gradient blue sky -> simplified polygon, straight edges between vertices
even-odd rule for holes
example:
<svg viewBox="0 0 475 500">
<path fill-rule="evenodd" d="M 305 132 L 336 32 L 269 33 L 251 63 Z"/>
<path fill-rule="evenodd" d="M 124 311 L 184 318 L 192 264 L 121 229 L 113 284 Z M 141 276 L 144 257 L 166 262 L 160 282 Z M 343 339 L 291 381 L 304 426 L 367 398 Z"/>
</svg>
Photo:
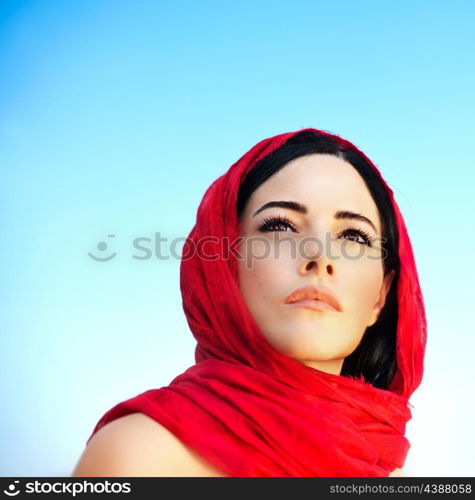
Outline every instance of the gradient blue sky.
<svg viewBox="0 0 475 500">
<path fill-rule="evenodd" d="M 133 260 L 132 239 L 142 236 L 186 237 L 194 223 L 197 208 L 206 188 L 249 148 L 264 137 L 308 126 L 328 130 L 354 141 L 375 162 L 394 191 L 411 235 L 427 310 L 429 331 L 424 382 L 413 397 L 413 418 L 407 426 L 411 446 L 405 468 L 408 475 L 473 476 L 475 469 L 475 410 L 472 385 L 474 338 L 472 320 L 474 239 L 472 213 L 475 69 L 474 62 L 474 2 L 454 1 L 264 2 L 60 1 L 1 1 L 0 7 L 0 222 L 2 229 L 0 291 L 0 361 L 2 410 L 0 414 L 0 474 L 6 476 L 69 475 L 98 419 L 113 405 L 145 390 L 165 385 L 194 362 L 194 341 L 182 312 L 178 260 Z M 99 263 L 87 256 L 104 240 L 117 255 L 109 262 Z"/>
</svg>

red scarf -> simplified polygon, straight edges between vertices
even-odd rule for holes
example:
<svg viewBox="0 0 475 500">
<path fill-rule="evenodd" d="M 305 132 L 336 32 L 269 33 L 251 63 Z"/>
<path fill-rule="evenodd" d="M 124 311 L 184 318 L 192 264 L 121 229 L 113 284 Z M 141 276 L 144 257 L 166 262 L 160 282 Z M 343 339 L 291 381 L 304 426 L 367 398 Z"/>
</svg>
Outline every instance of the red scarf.
<svg viewBox="0 0 475 500">
<path fill-rule="evenodd" d="M 244 303 L 238 287 L 238 262 L 228 244 L 238 239 L 237 196 L 239 186 L 248 171 L 261 159 L 279 147 L 296 133 L 308 130 L 331 135 L 315 129 L 304 129 L 260 141 L 207 189 L 199 207 L 196 222 L 183 249 L 180 273 L 180 280 L 184 311 L 191 330 L 197 341 L 195 356 L 196 363 L 174 379 L 168 386 L 150 390 L 117 404 L 100 419 L 88 440 L 106 423 L 132 412 L 141 412 L 156 420 L 218 469 L 229 476 L 328 476 L 332 477 L 387 476 L 396 468 L 403 466 L 410 445 L 404 434 L 407 421 L 411 418 L 409 397 L 421 382 L 426 338 L 426 320 L 423 300 L 411 245 L 403 218 L 394 199 L 393 193 L 369 159 L 363 155 L 375 169 L 388 191 L 394 208 L 400 240 L 399 246 L 400 274 L 398 282 L 397 371 L 388 390 L 378 389 L 361 379 L 326 373 L 307 366 L 278 352 L 267 343 Z M 230 258 L 202 259 L 196 242 L 208 237 L 201 254 L 225 256 L 225 235 Z M 332 136 L 347 147 L 357 150 L 355 146 L 337 136 Z"/>
</svg>

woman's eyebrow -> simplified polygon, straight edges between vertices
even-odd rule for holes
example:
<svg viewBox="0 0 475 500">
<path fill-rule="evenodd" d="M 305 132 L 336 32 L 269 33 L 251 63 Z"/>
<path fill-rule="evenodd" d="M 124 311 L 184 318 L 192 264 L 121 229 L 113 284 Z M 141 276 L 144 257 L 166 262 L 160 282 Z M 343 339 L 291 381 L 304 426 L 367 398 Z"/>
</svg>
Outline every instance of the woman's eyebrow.
<svg viewBox="0 0 475 500">
<path fill-rule="evenodd" d="M 272 201 L 265 204 L 258 209 L 252 216 L 253 217 L 262 211 L 268 208 L 277 207 L 284 208 L 296 211 L 303 214 L 308 214 L 308 208 L 304 205 L 300 203 L 293 201 Z M 337 219 L 346 219 L 357 220 L 368 224 L 377 232 L 376 228 L 372 221 L 368 218 L 362 215 L 349 210 L 340 210 L 335 213 L 334 218 Z"/>
</svg>

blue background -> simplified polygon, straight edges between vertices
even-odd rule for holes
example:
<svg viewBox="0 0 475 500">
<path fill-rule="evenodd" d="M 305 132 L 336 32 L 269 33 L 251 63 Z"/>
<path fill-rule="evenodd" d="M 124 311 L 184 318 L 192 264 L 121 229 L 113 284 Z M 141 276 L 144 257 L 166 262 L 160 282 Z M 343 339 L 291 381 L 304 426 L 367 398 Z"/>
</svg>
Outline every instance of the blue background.
<svg viewBox="0 0 475 500">
<path fill-rule="evenodd" d="M 186 238 L 194 223 L 197 208 L 206 188 L 249 148 L 264 137 L 305 127 L 321 128 L 348 138 L 372 158 L 395 193 L 410 232 L 426 304 L 429 329 L 424 382 L 412 397 L 413 415 L 406 432 L 412 445 L 405 468 L 408 475 L 449 476 L 473 475 L 475 468 L 475 408 L 473 400 L 473 226 L 474 60 L 473 1 L 419 1 L 263 2 L 65 1 L 2 1 L 0 5 L 0 295 L 0 371 L 1 375 L 0 474 L 16 476 L 70 475 L 97 420 L 114 404 L 148 389 L 164 386 L 194 362 L 194 341 L 182 310 L 179 283 L 179 258 L 136 260 L 132 241 L 138 237 Z M 87 252 L 107 256 L 113 251 L 118 255 L 106 262 L 94 261 Z M 106 251 L 97 248 L 100 241 L 107 243 Z"/>
</svg>

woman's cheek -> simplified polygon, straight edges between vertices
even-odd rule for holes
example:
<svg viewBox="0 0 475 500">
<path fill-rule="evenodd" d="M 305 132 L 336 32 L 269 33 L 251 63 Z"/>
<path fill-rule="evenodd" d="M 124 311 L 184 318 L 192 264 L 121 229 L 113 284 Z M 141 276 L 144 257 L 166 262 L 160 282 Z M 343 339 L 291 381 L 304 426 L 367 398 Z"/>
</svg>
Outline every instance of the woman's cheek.
<svg viewBox="0 0 475 500">
<path fill-rule="evenodd" d="M 378 298 L 378 295 L 383 282 L 383 274 L 381 262 L 362 259 L 357 265 L 353 265 L 346 273 L 348 278 L 344 280 L 345 282 L 345 295 L 348 303 L 350 304 L 356 319 L 361 325 L 366 326 L 371 316 Z"/>
<path fill-rule="evenodd" d="M 269 258 L 262 260 L 256 260 L 254 261 L 252 270 L 245 270 L 246 275 L 245 279 L 247 284 L 249 295 L 253 295 L 256 299 L 265 300 L 270 298 L 269 296 L 278 281 L 279 281 L 282 270 Z"/>
</svg>

